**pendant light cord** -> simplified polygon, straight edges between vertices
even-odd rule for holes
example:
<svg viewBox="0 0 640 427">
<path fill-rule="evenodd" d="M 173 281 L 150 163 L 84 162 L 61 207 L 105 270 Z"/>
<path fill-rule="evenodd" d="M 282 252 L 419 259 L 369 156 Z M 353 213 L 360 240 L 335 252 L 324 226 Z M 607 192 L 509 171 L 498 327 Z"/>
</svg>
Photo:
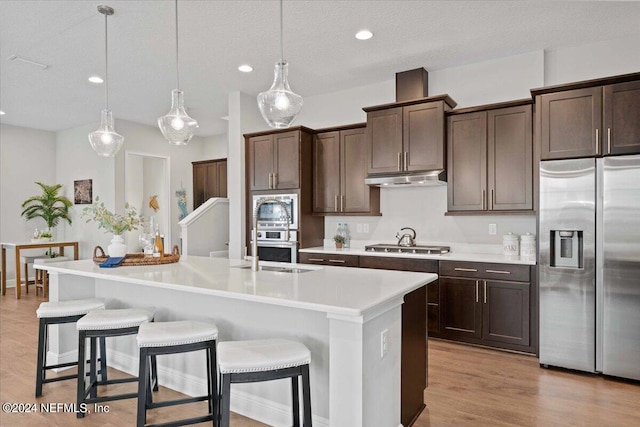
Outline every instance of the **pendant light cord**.
<svg viewBox="0 0 640 427">
<path fill-rule="evenodd" d="M 280 0 L 280 28 L 281 48 L 281 62 L 284 61 L 284 55 L 283 50 L 284 52 L 283 45 L 283 0 Z"/>
<path fill-rule="evenodd" d="M 178 38 L 178 0 L 175 0 L 175 23 L 176 35 L 175 39 L 176 43 L 176 89 L 179 90 L 179 59 Z"/>
<path fill-rule="evenodd" d="M 105 98 L 106 110 L 109 110 L 108 85 L 108 33 L 107 18 L 108 16 L 105 12 Z"/>
</svg>

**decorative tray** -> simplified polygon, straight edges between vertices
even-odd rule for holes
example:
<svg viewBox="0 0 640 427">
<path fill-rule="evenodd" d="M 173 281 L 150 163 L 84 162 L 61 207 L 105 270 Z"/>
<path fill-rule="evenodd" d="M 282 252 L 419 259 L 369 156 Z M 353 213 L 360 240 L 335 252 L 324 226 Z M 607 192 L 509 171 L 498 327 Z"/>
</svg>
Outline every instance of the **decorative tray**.
<svg viewBox="0 0 640 427">
<path fill-rule="evenodd" d="M 179 249 L 177 245 L 173 245 L 173 250 L 171 254 L 165 254 L 164 257 L 156 257 L 146 256 L 141 253 L 134 253 L 126 254 L 125 258 L 120 265 L 123 266 L 134 266 L 157 265 L 174 263 L 178 262 L 180 258 Z M 95 246 L 93 254 L 93 261 L 97 264 L 101 264 L 109 258 L 100 246 Z M 99 251 L 102 255 L 97 255 Z"/>
</svg>

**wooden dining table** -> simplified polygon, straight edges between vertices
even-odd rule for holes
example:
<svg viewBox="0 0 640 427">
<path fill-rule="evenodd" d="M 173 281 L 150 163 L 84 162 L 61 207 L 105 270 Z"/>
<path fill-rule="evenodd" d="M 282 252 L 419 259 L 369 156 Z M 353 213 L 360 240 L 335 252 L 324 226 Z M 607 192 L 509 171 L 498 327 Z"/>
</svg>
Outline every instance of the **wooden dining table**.
<svg viewBox="0 0 640 427">
<path fill-rule="evenodd" d="M 20 251 L 28 249 L 51 248 L 58 248 L 60 256 L 64 256 L 65 247 L 73 247 L 74 251 L 74 260 L 78 260 L 79 253 L 77 241 L 55 241 L 51 242 L 38 243 L 24 242 L 20 243 L 4 242 L 0 243 L 2 249 L 1 268 L 2 266 L 1 288 L 1 292 L 3 296 L 6 294 L 6 249 L 14 249 L 15 253 L 15 268 L 16 290 L 16 298 L 21 299 L 21 278 Z"/>
</svg>

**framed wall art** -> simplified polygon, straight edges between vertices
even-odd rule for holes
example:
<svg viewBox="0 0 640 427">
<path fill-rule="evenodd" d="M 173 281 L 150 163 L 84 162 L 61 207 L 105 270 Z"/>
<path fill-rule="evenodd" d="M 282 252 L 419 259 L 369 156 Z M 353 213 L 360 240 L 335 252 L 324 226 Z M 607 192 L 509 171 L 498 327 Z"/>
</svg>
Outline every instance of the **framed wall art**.
<svg viewBox="0 0 640 427">
<path fill-rule="evenodd" d="M 92 179 L 87 179 L 81 180 L 74 181 L 74 204 L 92 204 Z"/>
</svg>

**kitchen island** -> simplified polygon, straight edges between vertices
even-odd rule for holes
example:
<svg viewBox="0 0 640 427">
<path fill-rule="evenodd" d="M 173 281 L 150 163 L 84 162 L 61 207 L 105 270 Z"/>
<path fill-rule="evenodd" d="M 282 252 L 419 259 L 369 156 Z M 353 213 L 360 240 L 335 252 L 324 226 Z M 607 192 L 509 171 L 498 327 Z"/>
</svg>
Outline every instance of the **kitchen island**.
<svg viewBox="0 0 640 427">
<path fill-rule="evenodd" d="M 207 319 L 218 323 L 221 341 L 281 337 L 299 340 L 311 350 L 311 394 L 314 426 L 337 426 L 396 427 L 400 425 L 401 401 L 401 351 L 403 330 L 402 307 L 405 296 L 438 279 L 436 274 L 264 263 L 262 271 L 252 272 L 247 262 L 191 256 L 182 258 L 178 264 L 101 269 L 90 260 L 62 262 L 43 266 L 50 273 L 50 301 L 95 297 L 106 298 L 108 308 L 155 307 L 157 322 L 185 319 Z M 290 425 L 290 385 L 288 381 L 233 385 L 232 410 L 272 425 Z M 196 353 L 158 359 L 160 384 L 190 394 L 201 393 L 206 386 L 203 364 L 196 357 L 205 357 Z M 107 343 L 109 365 L 132 374 L 137 372 L 137 348 L 133 337 L 122 337 Z M 72 325 L 53 327 L 48 357 L 56 364 L 73 359 L 77 345 Z M 421 366 L 415 375 L 424 375 L 427 366 Z"/>
</svg>

